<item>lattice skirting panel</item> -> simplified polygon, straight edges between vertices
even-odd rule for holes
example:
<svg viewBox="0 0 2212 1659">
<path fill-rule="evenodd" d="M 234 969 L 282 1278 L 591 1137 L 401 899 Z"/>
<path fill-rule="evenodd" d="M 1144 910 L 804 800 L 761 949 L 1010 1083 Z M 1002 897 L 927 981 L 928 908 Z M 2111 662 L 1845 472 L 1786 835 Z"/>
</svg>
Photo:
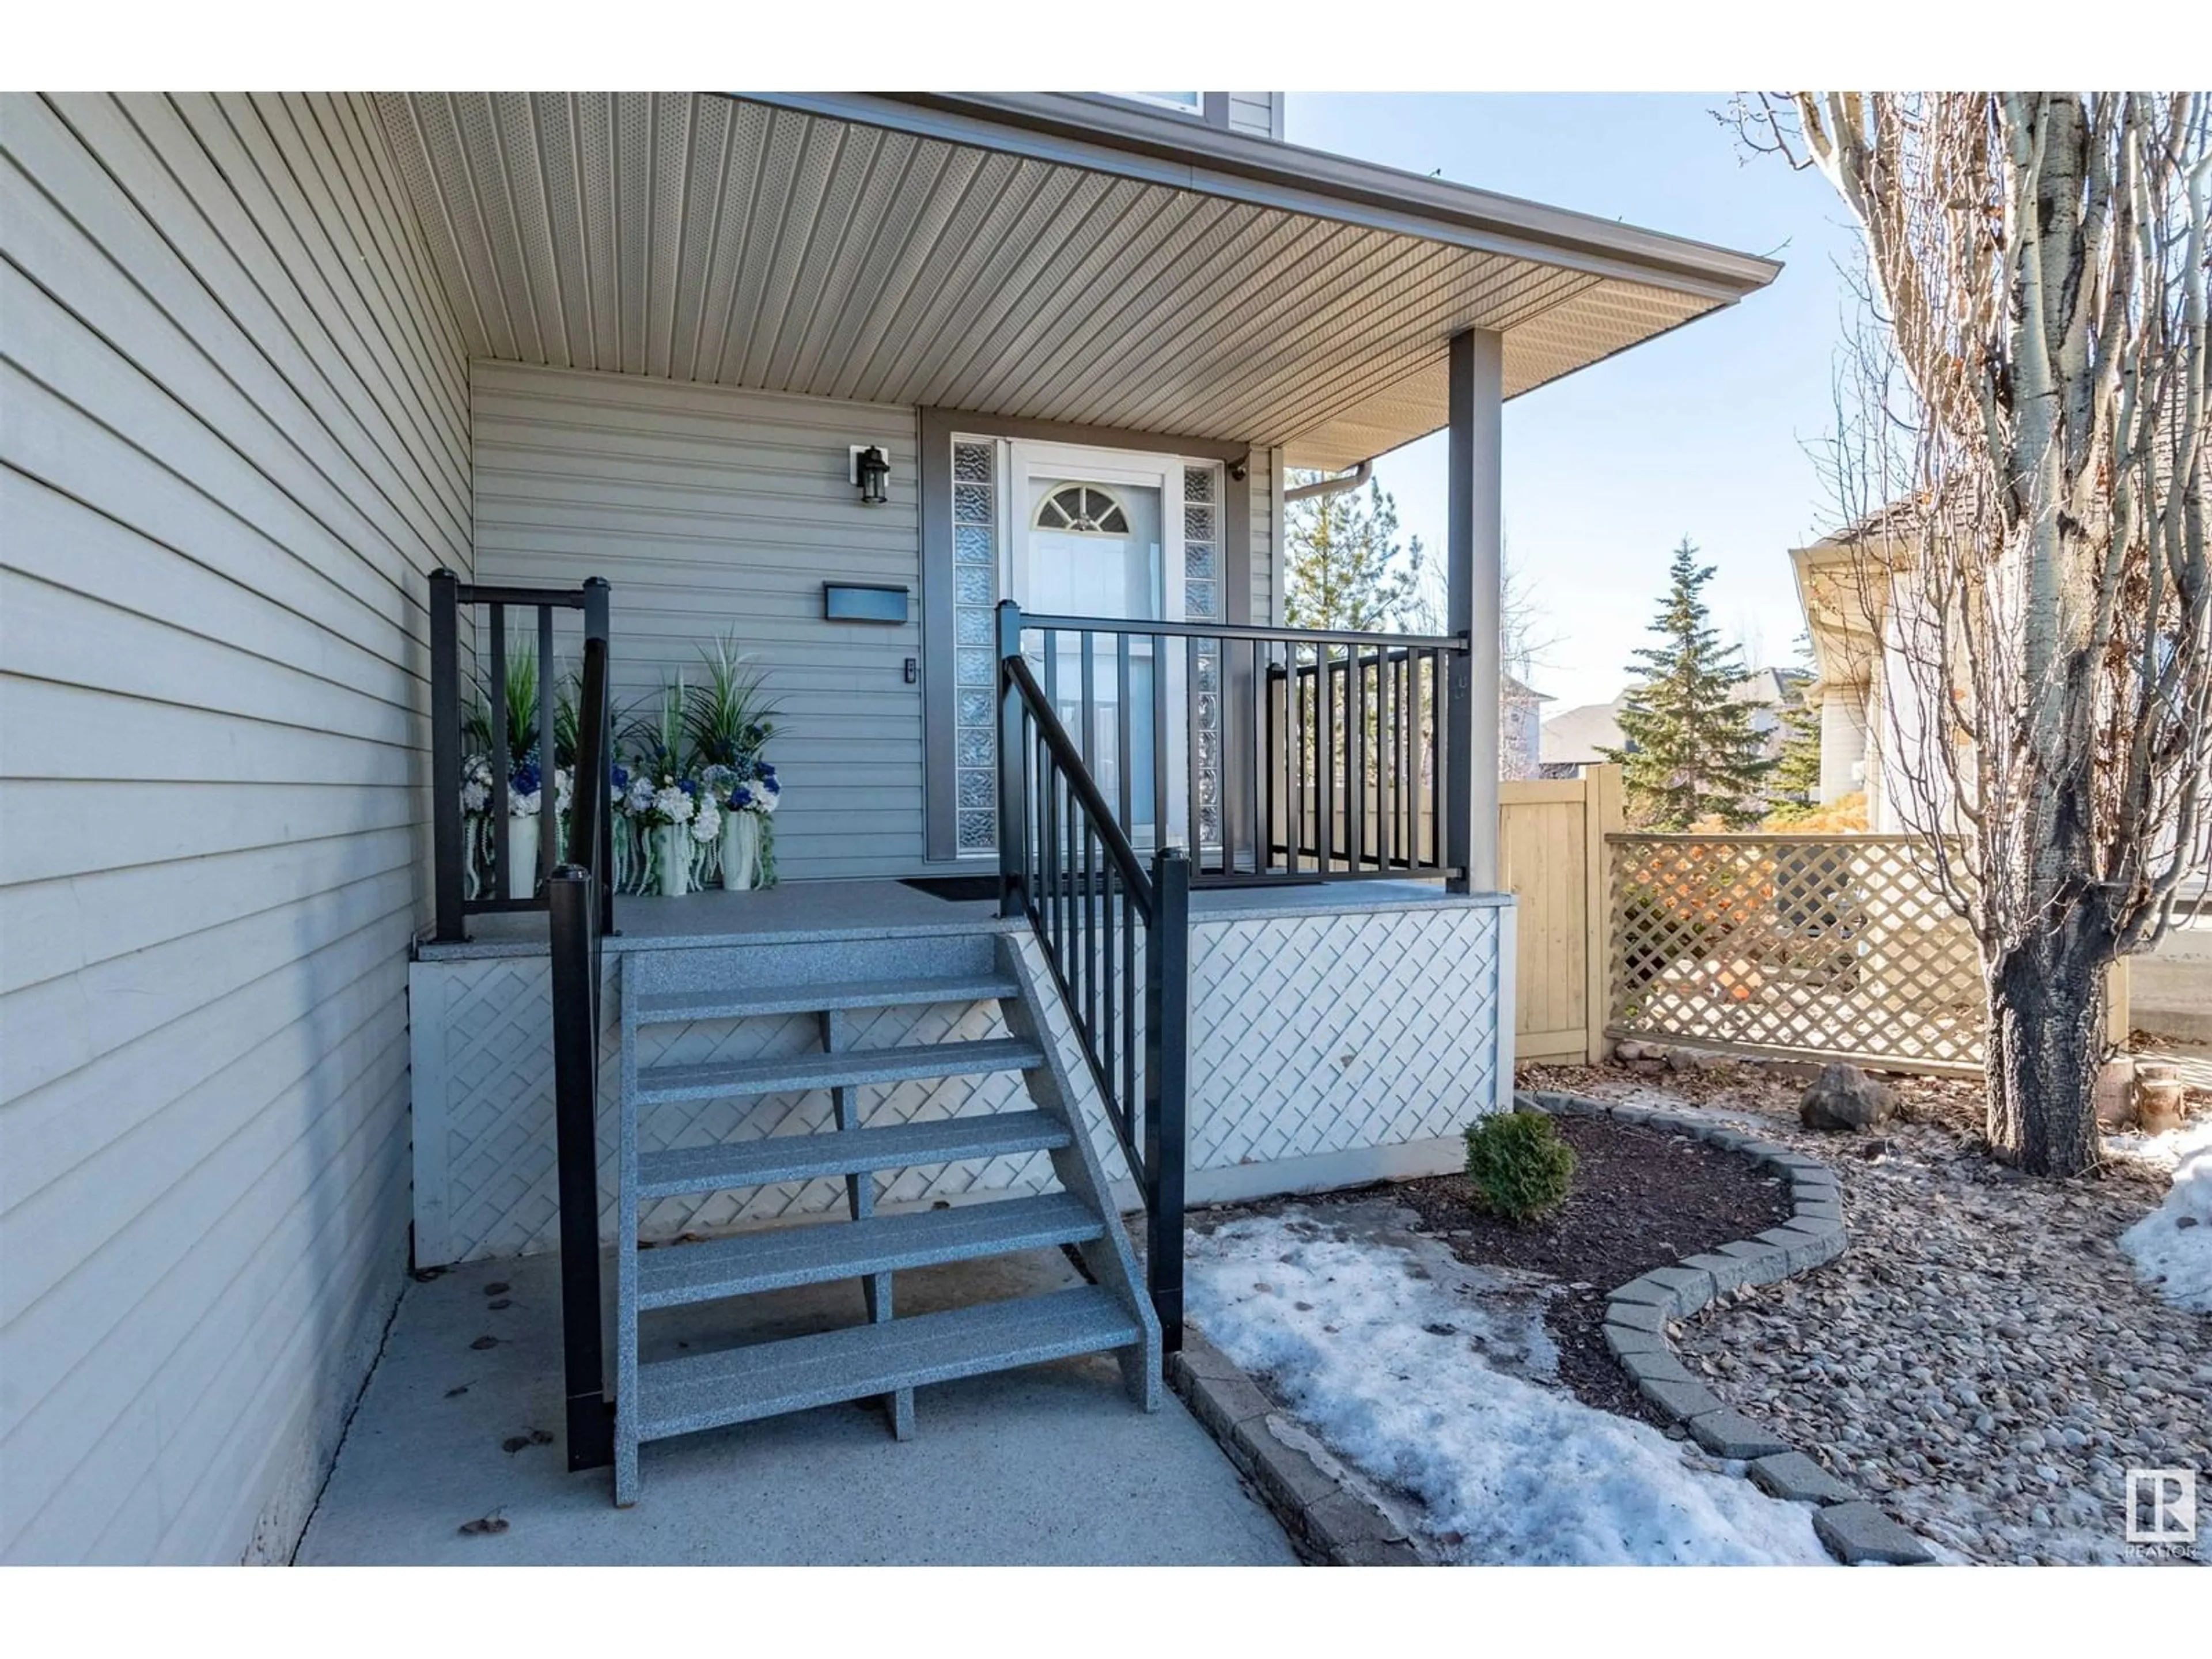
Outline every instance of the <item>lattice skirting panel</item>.
<svg viewBox="0 0 2212 1659">
<path fill-rule="evenodd" d="M 1499 1032 L 1510 1033 L 1510 963 L 1500 976 L 1503 908 L 1431 905 L 1423 908 L 1200 921 L 1193 926 L 1191 1166 L 1200 1172 L 1447 1138 L 1501 1101 Z"/>
<path fill-rule="evenodd" d="M 1618 1036 L 1671 1039 L 1727 1051 L 1842 1059 L 1936 1072 L 1973 1073 L 1980 1069 L 1984 1002 L 1976 942 L 1922 866 L 1918 843 L 1903 836 L 1616 835 L 1607 837 L 1611 873 L 1610 1032 Z"/>
<path fill-rule="evenodd" d="M 1417 908 L 1204 920 L 1193 926 L 1191 1164 L 1194 1172 L 1240 1170 L 1242 1192 L 1267 1189 L 1263 1166 L 1445 1138 L 1500 1101 L 1498 1034 L 1512 1027 L 1501 998 L 1499 908 L 1431 905 Z M 548 1252 L 556 1248 L 550 995 L 542 957 L 418 961 L 410 969 L 416 1254 L 420 1267 Z M 641 1123 L 648 1148 L 831 1127 L 831 1097 L 820 1092 L 653 1109 Z M 823 1181 L 662 1201 L 647 1210 L 641 1231 L 653 1240 L 842 1208 L 842 1182 Z M 647 1065 L 804 1053 L 817 1040 L 812 1016 L 695 1027 L 647 1028 L 640 1060 Z M 1053 1187 L 1049 1160 L 1042 1154 L 886 1173 L 878 1190 L 884 1206 L 921 1205 Z M 868 1126 L 1020 1108 L 1021 1081 L 998 1076 L 872 1087 L 861 1091 Z M 910 1007 L 854 1016 L 856 1047 L 1005 1035 L 995 1004 L 962 1008 Z M 612 1241 L 618 1051 L 617 962 L 609 955 L 601 1034 L 600 1217 L 602 1237 Z M 1126 1182 L 1127 1171 L 1097 1099 L 1085 1098 L 1085 1112 L 1109 1176 Z M 1088 1094 L 1088 1078 L 1060 1009 L 1047 1013 L 1070 1076 Z M 1015 936 L 1047 984 L 1033 938 Z M 1286 1171 L 1280 1190 L 1314 1183 Z"/>
</svg>

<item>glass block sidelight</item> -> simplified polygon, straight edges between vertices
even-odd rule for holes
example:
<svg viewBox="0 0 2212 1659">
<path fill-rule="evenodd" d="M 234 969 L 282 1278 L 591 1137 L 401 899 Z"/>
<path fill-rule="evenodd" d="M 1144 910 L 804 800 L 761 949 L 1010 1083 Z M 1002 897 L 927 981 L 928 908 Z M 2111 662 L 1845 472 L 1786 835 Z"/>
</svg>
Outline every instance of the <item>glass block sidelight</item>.
<svg viewBox="0 0 2212 1659">
<path fill-rule="evenodd" d="M 1219 535 L 1224 483 L 1218 466 L 1192 465 L 1183 468 L 1184 605 L 1186 617 L 1196 623 L 1224 620 L 1221 579 L 1224 573 Z M 1222 843 L 1221 779 L 1220 641 L 1202 638 L 1193 642 L 1192 665 L 1200 691 L 1197 730 L 1191 734 L 1198 773 L 1197 839 L 1202 848 L 1218 848 Z"/>
<path fill-rule="evenodd" d="M 961 854 L 988 854 L 995 849 L 996 732 L 996 604 L 1000 597 L 999 481 L 995 441 L 955 437 L 952 447 L 955 589 L 955 678 L 954 785 L 957 849 Z"/>
</svg>

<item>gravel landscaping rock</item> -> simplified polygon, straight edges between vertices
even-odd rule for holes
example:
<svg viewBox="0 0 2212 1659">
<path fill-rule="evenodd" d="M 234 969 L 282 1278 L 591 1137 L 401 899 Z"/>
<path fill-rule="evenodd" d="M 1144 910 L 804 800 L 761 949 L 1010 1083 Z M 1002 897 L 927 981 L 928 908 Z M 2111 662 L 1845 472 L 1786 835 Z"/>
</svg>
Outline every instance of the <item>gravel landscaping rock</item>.
<svg viewBox="0 0 2212 1659">
<path fill-rule="evenodd" d="M 1896 1115 L 1895 1092 L 1872 1079 L 1856 1066 L 1840 1063 L 1827 1066 L 1800 1098 L 1800 1121 L 1806 1128 L 1826 1131 L 1865 1130 L 1887 1123 Z"/>
<path fill-rule="evenodd" d="M 2123 1538 L 2125 1471 L 2141 1467 L 2212 1470 L 2212 1319 L 2166 1304 L 2140 1283 L 2115 1240 L 2160 1200 L 2165 1170 L 2109 1169 L 2100 1179 L 2031 1181 L 1988 1158 L 1974 1139 L 1980 1112 L 1975 1086 L 1912 1079 L 1898 1083 L 1899 1114 L 1879 1142 L 1841 1143 L 1797 1127 L 1796 1091 L 1785 1080 L 1758 1075 L 1668 1077 L 1663 1091 L 1620 1068 L 1533 1068 L 1546 1087 L 1640 1102 L 1656 1110 L 1700 1105 L 1784 1152 L 1834 1151 L 1850 1251 L 1805 1277 L 1727 1291 L 1712 1308 L 1679 1328 L 1679 1357 L 1727 1406 L 1808 1454 L 1814 1466 L 1869 1498 L 1821 1511 L 1827 1528 L 1871 1559 L 1889 1559 L 1861 1510 L 1897 1523 L 1968 1562 L 2127 1563 L 2142 1559 Z M 1855 1144 L 1880 1151 L 1873 1159 L 1848 1156 Z"/>
</svg>

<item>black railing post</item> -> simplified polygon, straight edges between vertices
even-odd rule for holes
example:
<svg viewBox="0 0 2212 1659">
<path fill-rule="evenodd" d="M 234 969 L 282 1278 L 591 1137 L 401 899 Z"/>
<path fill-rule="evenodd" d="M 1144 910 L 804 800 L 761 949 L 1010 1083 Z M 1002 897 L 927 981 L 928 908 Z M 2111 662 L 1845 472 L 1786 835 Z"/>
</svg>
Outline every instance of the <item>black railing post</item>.
<svg viewBox="0 0 2212 1659">
<path fill-rule="evenodd" d="M 596 909 L 592 872 L 564 863 L 549 881 L 556 1157 L 568 1468 L 571 1472 L 608 1466 L 612 1461 L 612 1425 L 605 1382 L 598 1217 L 597 1103 L 599 997 L 593 930 Z"/>
<path fill-rule="evenodd" d="M 1456 893 L 1468 892 L 1473 827 L 1471 787 L 1474 708 L 1471 652 L 1463 647 L 1453 649 L 1448 655 L 1448 684 L 1438 701 L 1445 755 L 1440 771 L 1448 781 L 1443 800 L 1445 834 L 1443 861 L 1446 870 L 1448 890 Z"/>
<path fill-rule="evenodd" d="M 1009 918 L 1024 914 L 1028 902 L 1025 848 L 1029 809 L 1021 700 L 1005 665 L 1020 655 L 1021 610 L 1014 601 L 1001 600 L 997 608 L 997 681 L 1000 710 L 998 747 L 999 780 L 995 826 L 1000 880 L 1000 915 Z"/>
<path fill-rule="evenodd" d="M 549 605 L 537 606 L 537 646 L 538 669 L 538 708 L 536 712 L 540 763 L 539 844 L 537 866 L 531 877 L 533 896 L 538 885 L 550 878 L 551 871 L 564 860 L 559 841 L 556 780 L 557 749 L 556 736 L 556 680 L 553 651 L 553 610 Z"/>
<path fill-rule="evenodd" d="M 507 641 L 504 604 L 494 602 L 489 605 L 489 765 L 492 779 L 490 806 L 495 898 L 503 900 L 510 896 L 510 770 L 520 757 L 510 753 L 507 700 Z"/>
<path fill-rule="evenodd" d="M 604 678 L 612 672 L 608 649 L 599 653 L 604 665 L 602 704 L 605 711 L 601 724 L 596 845 L 586 848 L 590 866 L 598 873 L 600 907 L 599 932 L 604 935 L 615 935 L 614 876 L 611 848 L 613 813 L 610 806 L 611 774 L 615 754 L 611 695 Z M 591 642 L 611 647 L 610 586 L 604 578 L 586 577 L 582 585 L 586 656 L 589 659 Z M 580 687 L 579 718 L 588 716 L 593 703 Z M 579 775 L 576 787 L 580 799 L 582 788 L 583 736 L 580 730 Z"/>
<path fill-rule="evenodd" d="M 464 914 L 464 826 L 460 804 L 461 773 L 458 620 L 459 579 L 454 572 L 442 568 L 431 573 L 429 581 L 434 939 L 441 942 L 459 942 L 466 938 Z"/>
<path fill-rule="evenodd" d="M 1148 1287 L 1161 1328 L 1164 1352 L 1175 1352 L 1182 1347 L 1184 1269 L 1184 1226 L 1188 1054 L 1188 921 L 1189 861 L 1180 848 L 1166 848 L 1156 854 L 1152 865 L 1153 906 L 1146 939 L 1145 1183 L 1146 1188 Z"/>
</svg>

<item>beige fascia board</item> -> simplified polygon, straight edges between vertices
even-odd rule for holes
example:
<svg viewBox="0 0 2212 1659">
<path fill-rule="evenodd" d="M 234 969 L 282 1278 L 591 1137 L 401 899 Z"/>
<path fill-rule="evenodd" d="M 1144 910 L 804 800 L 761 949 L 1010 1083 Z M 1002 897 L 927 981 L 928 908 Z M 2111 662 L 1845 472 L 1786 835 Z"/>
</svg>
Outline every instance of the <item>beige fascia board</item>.
<svg viewBox="0 0 2212 1659">
<path fill-rule="evenodd" d="M 1170 185 L 1703 296 L 1725 305 L 1768 285 L 1784 267 L 1778 261 L 1270 139 L 1210 127 L 1110 99 L 1079 94 L 793 94 L 745 91 L 729 96 Z"/>
</svg>

